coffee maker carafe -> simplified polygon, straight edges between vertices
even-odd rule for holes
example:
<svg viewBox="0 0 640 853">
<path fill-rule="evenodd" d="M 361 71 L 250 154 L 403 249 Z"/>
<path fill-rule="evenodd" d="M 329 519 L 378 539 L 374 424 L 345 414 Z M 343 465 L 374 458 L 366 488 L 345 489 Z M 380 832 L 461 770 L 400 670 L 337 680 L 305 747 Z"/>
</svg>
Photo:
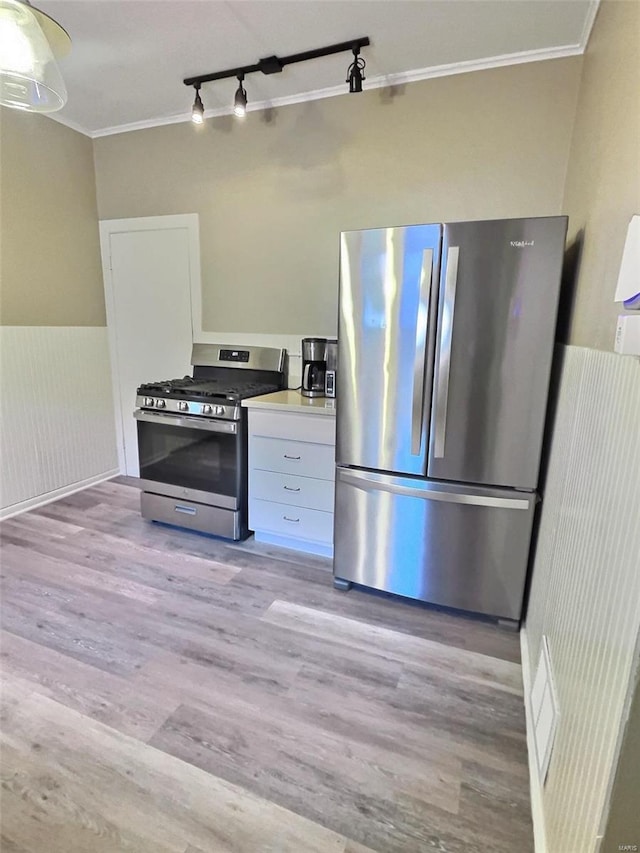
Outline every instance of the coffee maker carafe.
<svg viewBox="0 0 640 853">
<path fill-rule="evenodd" d="M 302 343 L 302 381 L 301 392 L 304 397 L 323 397 L 325 393 L 325 386 L 327 338 L 303 338 Z"/>
</svg>

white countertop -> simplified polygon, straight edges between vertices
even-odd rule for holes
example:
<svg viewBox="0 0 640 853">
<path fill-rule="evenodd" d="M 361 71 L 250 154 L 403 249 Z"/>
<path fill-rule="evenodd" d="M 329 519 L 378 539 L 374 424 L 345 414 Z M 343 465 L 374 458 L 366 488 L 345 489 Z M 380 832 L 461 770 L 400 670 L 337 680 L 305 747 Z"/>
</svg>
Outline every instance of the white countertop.
<svg viewBox="0 0 640 853">
<path fill-rule="evenodd" d="M 303 397 L 299 390 L 284 390 L 273 393 L 243 400 L 241 406 L 249 408 L 266 409 L 274 411 L 313 414 L 336 417 L 336 400 L 332 398 L 317 397 L 313 398 Z"/>
</svg>

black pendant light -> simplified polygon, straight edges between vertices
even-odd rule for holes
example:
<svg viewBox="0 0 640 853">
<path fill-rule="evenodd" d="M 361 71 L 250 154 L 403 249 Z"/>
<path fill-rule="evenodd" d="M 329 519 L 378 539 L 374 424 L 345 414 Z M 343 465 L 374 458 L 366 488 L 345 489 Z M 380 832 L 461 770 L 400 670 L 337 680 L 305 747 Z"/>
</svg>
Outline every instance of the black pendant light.
<svg viewBox="0 0 640 853">
<path fill-rule="evenodd" d="M 365 61 L 360 55 L 360 46 L 353 46 L 354 60 L 348 68 L 348 74 L 346 82 L 349 82 L 349 93 L 355 93 L 362 92 L 362 82 L 366 79 L 363 72 L 366 65 Z"/>
<path fill-rule="evenodd" d="M 194 103 L 192 109 L 191 119 L 194 124 L 203 124 L 204 120 L 204 106 L 200 96 L 200 85 L 196 84 L 194 88 L 196 93 Z"/>
</svg>

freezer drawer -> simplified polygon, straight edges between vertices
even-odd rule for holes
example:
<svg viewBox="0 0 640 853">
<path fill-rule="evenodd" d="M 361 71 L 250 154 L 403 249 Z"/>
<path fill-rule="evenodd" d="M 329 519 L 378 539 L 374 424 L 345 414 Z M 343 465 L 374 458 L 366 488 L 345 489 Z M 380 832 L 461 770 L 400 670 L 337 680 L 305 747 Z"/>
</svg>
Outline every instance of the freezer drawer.
<svg viewBox="0 0 640 853">
<path fill-rule="evenodd" d="M 337 468 L 334 544 L 334 576 L 357 584 L 440 605 L 515 620 L 520 619 L 536 495 L 532 494 L 399 477 Z"/>
</svg>

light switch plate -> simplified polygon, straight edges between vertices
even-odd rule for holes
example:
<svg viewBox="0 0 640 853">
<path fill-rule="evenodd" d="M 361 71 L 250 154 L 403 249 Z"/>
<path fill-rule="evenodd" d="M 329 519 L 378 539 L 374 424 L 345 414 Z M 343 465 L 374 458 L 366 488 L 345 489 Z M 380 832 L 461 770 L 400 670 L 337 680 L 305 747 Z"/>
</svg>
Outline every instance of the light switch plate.
<svg viewBox="0 0 640 853">
<path fill-rule="evenodd" d="M 640 355 L 640 315 L 619 315 L 617 324 L 614 348 L 617 353 L 629 355 Z"/>
</svg>

